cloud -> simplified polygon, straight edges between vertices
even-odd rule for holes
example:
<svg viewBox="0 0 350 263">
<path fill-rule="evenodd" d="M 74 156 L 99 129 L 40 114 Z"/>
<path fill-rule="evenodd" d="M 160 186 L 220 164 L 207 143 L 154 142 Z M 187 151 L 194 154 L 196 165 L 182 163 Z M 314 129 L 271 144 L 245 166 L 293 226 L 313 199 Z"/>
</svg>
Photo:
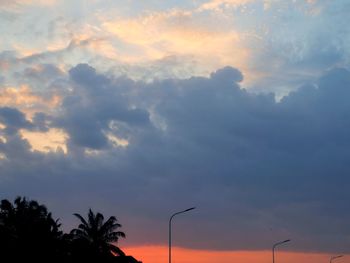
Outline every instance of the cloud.
<svg viewBox="0 0 350 263">
<path fill-rule="evenodd" d="M 7 12 L 16 14 L 23 13 L 23 10 L 28 7 L 33 6 L 39 7 L 38 6 L 50 7 L 56 4 L 58 0 L 0 0 L 0 12 Z"/>
<path fill-rule="evenodd" d="M 277 102 L 272 94 L 253 94 L 239 87 L 243 77 L 239 70 L 229 67 L 219 69 L 207 77 L 192 77 L 188 79 L 169 79 L 146 82 L 104 75 L 88 64 L 81 64 L 69 70 L 69 90 L 56 113 L 40 118 L 30 124 L 18 110 L 8 108 L 2 109 L 2 124 L 15 130 L 38 130 L 42 122 L 47 129 L 60 129 L 66 136 L 67 151 L 50 151 L 46 153 L 31 150 L 33 146 L 25 138 L 24 133 L 6 134 L 6 141 L 1 141 L 0 150 L 6 158 L 0 160 L 3 175 L 0 189 L 4 196 L 23 194 L 46 200 L 48 204 L 64 221 L 66 229 L 72 225 L 71 214 L 92 207 L 117 215 L 131 237 L 127 244 L 163 244 L 166 240 L 168 216 L 173 212 L 194 204 L 199 208 L 187 215 L 185 221 L 179 220 L 176 226 L 183 230 L 177 240 L 185 247 L 209 249 L 268 249 L 274 241 L 287 237 L 293 239 L 292 250 L 333 252 L 338 251 L 348 252 L 350 214 L 347 209 L 349 174 L 348 164 L 350 124 L 347 117 L 350 113 L 349 103 L 350 72 L 341 68 L 335 68 L 321 76 L 317 82 L 303 86 Z"/>
<path fill-rule="evenodd" d="M 246 75 L 243 86 L 255 91 L 274 92 L 280 98 L 309 79 L 316 78 L 324 70 L 335 66 L 349 67 L 349 35 L 346 22 L 348 7 L 346 1 L 254 1 L 248 0 L 215 1 L 202 1 L 190 4 L 157 3 L 139 4 L 134 3 L 122 8 L 120 3 L 109 3 L 95 2 L 88 7 L 77 2 L 71 3 L 69 8 L 62 3 L 56 7 L 63 14 L 58 17 L 53 17 L 38 9 L 31 9 L 18 19 L 12 20 L 3 20 L 4 26 L 1 32 L 5 36 L 1 46 L 2 50 L 16 51 L 15 61 L 0 56 L 0 67 L 10 74 L 18 69 L 18 65 L 35 67 L 39 64 L 54 64 L 62 70 L 67 70 L 78 63 L 87 63 L 103 71 L 108 71 L 112 74 L 127 74 L 130 78 L 149 80 L 160 78 L 207 76 L 216 69 L 228 65 L 240 68 Z M 145 10 L 137 15 L 127 15 L 132 5 Z M 9 30 L 15 25 L 17 30 L 14 36 Z M 6 84 L 7 78 L 2 76 L 0 80 Z M 75 14 L 66 10 L 77 10 Z M 38 16 L 40 21 L 32 20 Z M 29 32 L 28 25 L 33 29 Z"/>
<path fill-rule="evenodd" d="M 18 110 L 14 108 L 6 107 L 1 107 L 0 110 L 0 119 L 1 123 L 5 126 L 4 131 L 5 133 L 9 135 L 10 134 L 17 133 L 20 128 L 24 128 L 28 129 L 32 127 L 30 122 L 26 120 L 26 118 L 24 114 Z"/>
<path fill-rule="evenodd" d="M 97 74 L 95 69 L 86 64 L 80 64 L 69 71 L 74 88 L 74 93 L 64 99 L 62 107 L 66 114 L 57 120 L 58 126 L 67 130 L 72 144 L 97 150 L 108 146 L 108 143 L 112 143 L 109 139 L 113 133 L 113 122 L 120 122 L 122 127 L 124 123 L 132 127 L 137 127 L 149 124 L 149 115 L 147 111 L 137 108 L 129 106 L 126 102 L 122 92 L 125 87 L 116 86 L 107 78 L 103 75 Z M 116 128 L 121 130 L 121 127 Z"/>
<path fill-rule="evenodd" d="M 10 87 L 0 89 L 0 96 L 1 100 L 0 105 L 3 106 L 7 106 L 16 107 L 26 112 L 27 114 L 32 115 L 39 111 L 49 110 L 57 107 L 60 103 L 61 99 L 57 94 L 50 94 L 46 96 L 40 93 L 36 94 L 28 85 L 24 85 L 18 88 Z"/>
<path fill-rule="evenodd" d="M 135 18 L 110 20 L 103 21 L 102 25 L 103 29 L 119 39 L 118 41 L 130 47 L 126 49 L 122 47 L 118 48 L 119 44 L 115 45 L 115 52 L 120 54 L 120 50 L 124 50 L 121 55 L 128 63 L 141 63 L 146 61 L 153 65 L 155 61 L 161 60 L 168 57 L 179 57 L 191 61 L 195 61 L 194 65 L 203 75 L 203 71 L 208 72 L 216 67 L 229 64 L 244 66 L 244 61 L 249 57 L 249 50 L 246 49 L 239 33 L 232 29 L 227 31 L 216 24 L 211 24 L 202 17 L 197 17 L 195 13 L 189 11 L 177 10 L 176 9 L 163 12 L 155 12 Z M 201 65 L 209 66 L 214 68 L 208 69 L 201 69 Z M 172 65 L 165 65 L 171 70 Z M 172 72 L 177 72 L 175 67 Z"/>
<path fill-rule="evenodd" d="M 57 2 L 55 1 L 57 0 L 14 0 L 1 0 L 0 2 L 0 6 L 17 5 L 51 5 Z"/>
<path fill-rule="evenodd" d="M 66 144 L 67 140 L 67 135 L 62 130 L 56 129 L 50 129 L 46 131 L 33 131 L 21 130 L 21 137 L 26 140 L 27 140 L 31 147 L 31 150 L 36 151 L 45 152 L 43 153 L 52 152 L 60 152 L 67 153 L 67 148 Z"/>
<path fill-rule="evenodd" d="M 223 6 L 226 7 L 224 6 L 236 7 L 241 6 L 248 3 L 254 2 L 254 0 L 212 0 L 205 3 L 204 3 L 199 7 L 199 11 L 210 10 L 216 10 Z"/>
</svg>

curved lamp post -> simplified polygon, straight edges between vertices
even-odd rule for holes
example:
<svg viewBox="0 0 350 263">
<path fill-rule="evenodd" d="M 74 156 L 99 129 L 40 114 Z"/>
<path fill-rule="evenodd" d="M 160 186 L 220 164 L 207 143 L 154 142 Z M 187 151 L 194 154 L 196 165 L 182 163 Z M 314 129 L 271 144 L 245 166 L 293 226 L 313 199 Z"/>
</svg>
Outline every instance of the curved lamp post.
<svg viewBox="0 0 350 263">
<path fill-rule="evenodd" d="M 330 258 L 330 263 L 332 263 L 333 260 L 344 256 L 342 255 L 336 255 L 338 256 L 334 256 Z"/>
<path fill-rule="evenodd" d="M 288 239 L 280 242 L 275 243 L 272 248 L 272 255 L 273 261 L 271 262 L 275 263 L 275 249 L 277 246 L 291 241 L 292 240 Z"/>
<path fill-rule="evenodd" d="M 179 214 L 187 212 L 192 210 L 196 208 L 194 207 L 190 207 L 192 208 L 189 208 L 185 210 L 178 212 L 174 213 L 170 218 L 169 223 L 169 263 L 171 263 L 171 224 L 173 217 Z"/>
</svg>

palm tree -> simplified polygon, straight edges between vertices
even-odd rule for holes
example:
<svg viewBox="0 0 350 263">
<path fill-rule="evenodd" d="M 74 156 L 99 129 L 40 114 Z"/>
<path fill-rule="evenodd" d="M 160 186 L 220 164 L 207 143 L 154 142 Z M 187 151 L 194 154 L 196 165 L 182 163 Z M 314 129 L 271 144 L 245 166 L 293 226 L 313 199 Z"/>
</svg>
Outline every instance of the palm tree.
<svg viewBox="0 0 350 263">
<path fill-rule="evenodd" d="M 80 214 L 74 214 L 81 222 L 77 228 L 72 230 L 71 234 L 74 240 L 80 243 L 80 247 L 82 246 L 86 247 L 86 251 L 84 248 L 85 257 L 87 252 L 94 256 L 101 257 L 107 257 L 117 255 L 121 256 L 125 256 L 124 252 L 118 247 L 112 244 L 117 242 L 120 237 L 124 238 L 126 237 L 125 233 L 120 231 L 115 231 L 122 226 L 114 216 L 112 216 L 106 221 L 104 221 L 104 216 L 100 213 L 95 214 L 90 208 L 88 215 L 87 220 L 83 218 Z"/>
</svg>

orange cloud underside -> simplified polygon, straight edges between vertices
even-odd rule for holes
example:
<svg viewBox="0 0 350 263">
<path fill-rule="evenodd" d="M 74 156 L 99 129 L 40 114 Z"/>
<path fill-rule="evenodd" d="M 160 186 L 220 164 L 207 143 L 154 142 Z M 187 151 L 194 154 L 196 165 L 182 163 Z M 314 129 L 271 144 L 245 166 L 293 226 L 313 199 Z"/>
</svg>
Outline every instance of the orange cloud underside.
<svg viewBox="0 0 350 263">
<path fill-rule="evenodd" d="M 49 131 L 45 132 L 37 132 L 22 130 L 20 132 L 23 138 L 27 139 L 30 144 L 32 148 L 32 150 L 43 152 L 57 151 L 58 149 L 63 152 L 67 154 L 67 150 L 66 141 L 68 137 L 68 136 L 63 130 L 57 129 L 50 129 Z"/>
<path fill-rule="evenodd" d="M 172 263 L 241 263 L 271 263 L 272 259 L 271 251 L 221 251 L 199 250 L 195 250 L 180 248 L 173 248 L 172 253 Z M 144 263 L 164 263 L 168 262 L 168 247 L 164 246 L 142 246 L 138 247 L 128 247 L 124 249 L 126 253 L 133 256 Z M 289 252 L 278 251 L 275 258 L 277 263 L 314 263 L 329 262 L 330 254 L 311 253 Z M 336 261 L 340 263 L 350 263 L 350 254 Z"/>
<path fill-rule="evenodd" d="M 53 95 L 49 98 L 45 98 L 39 95 L 34 93 L 31 88 L 27 85 L 23 85 L 18 88 L 14 87 L 10 87 L 4 88 L 0 90 L 0 106 L 16 107 L 30 116 L 31 115 L 38 111 L 45 111 L 56 108 L 61 102 L 61 98 L 57 95 Z"/>
</svg>

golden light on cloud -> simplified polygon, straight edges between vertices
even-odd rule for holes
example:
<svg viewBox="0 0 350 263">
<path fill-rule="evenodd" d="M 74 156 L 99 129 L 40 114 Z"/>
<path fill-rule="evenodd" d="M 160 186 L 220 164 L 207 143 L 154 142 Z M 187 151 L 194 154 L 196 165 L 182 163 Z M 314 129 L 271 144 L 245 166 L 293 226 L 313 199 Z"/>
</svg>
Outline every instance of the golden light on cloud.
<svg viewBox="0 0 350 263">
<path fill-rule="evenodd" d="M 4 136 L 0 136 L 0 142 L 2 143 L 6 143 L 7 141 L 7 140 Z"/>
<path fill-rule="evenodd" d="M 129 145 L 129 141 L 126 140 L 118 137 L 113 134 L 109 133 L 107 133 L 105 134 L 110 143 L 114 146 L 112 147 L 122 147 L 124 148 L 128 146 Z M 85 148 L 84 151 L 85 154 L 89 156 L 96 156 L 104 153 L 105 152 L 104 149 L 100 150 Z"/>
<path fill-rule="evenodd" d="M 84 151 L 85 154 L 89 156 L 94 156 L 99 155 L 104 151 L 98 150 L 97 150 L 86 148 Z"/>
<path fill-rule="evenodd" d="M 120 40 L 133 47 L 134 53 L 129 55 L 128 60 L 134 62 L 158 60 L 171 56 L 186 56 L 195 60 L 201 65 L 206 65 L 206 71 L 212 71 L 222 66 L 231 65 L 245 69 L 246 62 L 250 53 L 248 49 L 244 46 L 242 38 L 240 34 L 232 29 L 228 31 L 212 26 L 203 25 L 194 17 L 192 12 L 179 10 L 172 10 L 165 12 L 158 12 L 135 18 L 129 19 L 122 19 L 114 21 L 106 21 L 102 23 L 104 30 L 114 35 Z"/>
<path fill-rule="evenodd" d="M 126 140 L 118 137 L 110 133 L 107 133 L 106 136 L 110 142 L 113 146 L 114 147 L 122 147 L 124 148 L 128 146 L 129 144 L 130 143 Z M 105 151 L 104 149 L 100 150 L 86 148 L 85 147 L 84 152 L 87 156 L 96 156 L 105 153 Z"/>
<path fill-rule="evenodd" d="M 28 85 L 23 85 L 18 88 L 12 87 L 8 87 L 0 90 L 0 106 L 15 107 L 23 111 L 30 116 L 34 113 L 38 111 L 44 111 L 56 108 L 61 102 L 61 97 L 57 95 L 53 94 L 51 97 L 47 98 L 34 93 Z"/>
<path fill-rule="evenodd" d="M 28 85 L 22 85 L 19 89 L 12 87 L 6 88 L 1 91 L 0 96 L 1 104 L 4 105 L 19 105 L 23 104 L 27 105 L 31 105 L 40 101 L 40 98 L 32 93 Z"/>
<path fill-rule="evenodd" d="M 1 135 L 0 136 L 0 143 L 3 144 L 7 143 L 7 140 L 5 136 Z M 6 124 L 5 126 L 4 124 L 0 122 L 0 131 L 6 128 Z M 0 159 L 6 159 L 6 155 L 0 152 Z"/>
<path fill-rule="evenodd" d="M 68 138 L 68 135 L 62 130 L 53 128 L 46 132 L 35 132 L 23 130 L 20 131 L 21 136 L 28 141 L 32 148 L 32 151 L 36 151 L 45 152 L 43 153 L 62 151 L 62 152 L 67 153 L 67 147 L 66 142 Z"/>
<path fill-rule="evenodd" d="M 127 140 L 120 138 L 119 138 L 116 136 L 112 134 L 107 134 L 107 137 L 109 141 L 114 145 L 112 146 L 118 147 L 118 146 L 122 147 L 126 147 L 130 144 L 129 143 Z"/>
<path fill-rule="evenodd" d="M 4 160 L 7 159 L 7 158 L 5 154 L 0 152 L 0 160 Z"/>
</svg>

